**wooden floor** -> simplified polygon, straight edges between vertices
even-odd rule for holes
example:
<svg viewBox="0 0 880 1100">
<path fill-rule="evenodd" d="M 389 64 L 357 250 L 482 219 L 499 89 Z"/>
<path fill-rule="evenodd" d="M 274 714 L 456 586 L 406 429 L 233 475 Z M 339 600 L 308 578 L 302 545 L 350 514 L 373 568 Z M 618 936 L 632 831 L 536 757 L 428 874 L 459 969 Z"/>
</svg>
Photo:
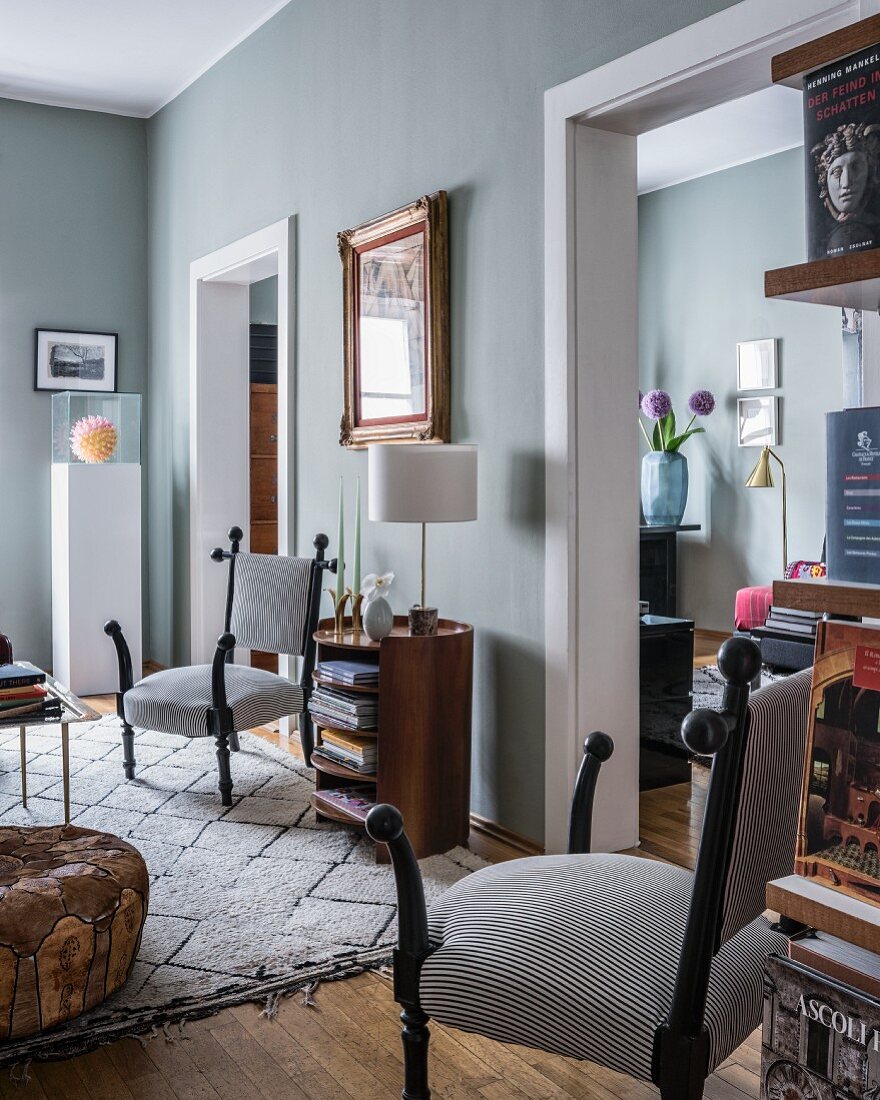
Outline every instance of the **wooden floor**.
<svg viewBox="0 0 880 1100">
<path fill-rule="evenodd" d="M 182 1038 L 169 1043 L 162 1035 L 144 1044 L 129 1038 L 81 1057 L 62 1062 L 31 1065 L 28 1085 L 17 1088 L 0 1072 L 0 1097 L 46 1100 L 300 1100 L 383 1100 L 400 1096 L 402 1065 L 397 1014 L 388 975 L 371 973 L 318 987 L 311 1008 L 300 993 L 283 1000 L 276 1020 L 263 1018 L 257 1005 L 243 1005 L 199 1022 L 186 1023 Z M 520 1100 L 524 1098 L 582 1098 L 586 1100 L 640 1100 L 658 1096 L 657 1089 L 598 1067 L 520 1047 L 507 1046 L 432 1024 L 432 1091 L 436 1100 Z M 642 852 L 692 867 L 706 788 L 699 773 L 696 783 L 652 791 L 642 795 Z M 759 1096 L 760 1039 L 758 1031 L 709 1079 L 705 1094 L 708 1100 L 742 1100 Z M 278 735 L 266 730 L 263 735 L 277 741 Z"/>
</svg>

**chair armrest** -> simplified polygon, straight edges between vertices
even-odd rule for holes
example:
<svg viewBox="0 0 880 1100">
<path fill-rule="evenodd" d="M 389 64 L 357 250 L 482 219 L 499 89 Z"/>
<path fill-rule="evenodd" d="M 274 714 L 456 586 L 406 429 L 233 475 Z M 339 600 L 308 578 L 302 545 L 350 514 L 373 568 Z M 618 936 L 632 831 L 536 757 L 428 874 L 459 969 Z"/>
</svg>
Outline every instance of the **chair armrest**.
<svg viewBox="0 0 880 1100">
<path fill-rule="evenodd" d="M 227 661 L 227 656 L 235 647 L 235 636 L 227 632 L 220 636 L 212 663 L 212 675 L 211 680 L 213 709 L 218 711 L 227 709 L 225 678 L 225 665 Z"/>
<path fill-rule="evenodd" d="M 569 843 L 568 848 L 569 854 L 586 854 L 590 852 L 594 794 L 601 765 L 610 758 L 614 750 L 614 743 L 608 735 L 595 731 L 587 736 L 584 743 L 584 754 L 579 770 L 573 794 L 570 813 Z"/>
<path fill-rule="evenodd" d="M 104 624 L 104 632 L 113 640 L 117 654 L 119 677 L 119 694 L 123 694 L 133 687 L 133 678 L 132 665 L 129 647 L 124 637 L 120 624 L 115 620 L 110 620 Z"/>
<path fill-rule="evenodd" d="M 432 950 L 428 935 L 427 912 L 421 873 L 411 845 L 405 833 L 402 815 L 393 805 L 381 804 L 370 809 L 366 819 L 366 829 L 372 840 L 388 845 L 395 877 L 398 905 L 398 946 L 394 953 L 394 972 L 395 1000 L 406 1007 L 419 1008 L 418 988 L 421 966 Z"/>
</svg>

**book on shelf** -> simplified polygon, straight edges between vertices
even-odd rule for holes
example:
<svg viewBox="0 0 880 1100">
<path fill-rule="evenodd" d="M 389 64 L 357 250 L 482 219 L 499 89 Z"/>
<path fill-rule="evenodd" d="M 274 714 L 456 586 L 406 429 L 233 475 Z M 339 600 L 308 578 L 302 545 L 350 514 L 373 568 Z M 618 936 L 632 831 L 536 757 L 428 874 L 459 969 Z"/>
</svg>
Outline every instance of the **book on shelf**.
<svg viewBox="0 0 880 1100">
<path fill-rule="evenodd" d="M 378 702 L 376 697 L 344 692 L 337 689 L 319 685 L 313 694 L 312 700 L 319 700 L 326 705 L 342 711 L 357 714 L 375 712 L 378 708 Z"/>
<path fill-rule="evenodd" d="M 325 727 L 321 732 L 322 742 L 331 744 L 338 749 L 352 753 L 357 753 L 367 758 L 377 756 L 377 738 L 354 734 Z"/>
<path fill-rule="evenodd" d="M 877 748 L 880 719 L 880 629 L 852 622 L 823 621 L 818 624 L 811 693 L 795 867 L 797 874 L 880 907 L 880 759 Z"/>
<path fill-rule="evenodd" d="M 63 711 L 63 707 L 60 701 L 53 697 L 43 701 L 35 701 L 27 702 L 15 707 L 0 710 L 0 723 L 20 718 L 35 719 L 59 719 Z"/>
<path fill-rule="evenodd" d="M 344 686 L 374 686 L 378 684 L 379 672 L 379 664 L 352 661 L 336 660 L 319 662 L 316 671 L 322 679 Z"/>
<path fill-rule="evenodd" d="M 0 689 L 13 688 L 44 683 L 47 677 L 44 672 L 13 663 L 14 664 L 0 665 Z"/>
<path fill-rule="evenodd" d="M 809 930 L 789 939 L 789 957 L 835 979 L 880 999 L 880 957 L 873 952 L 821 931 Z"/>
<path fill-rule="evenodd" d="M 827 571 L 830 580 L 880 584 L 880 407 L 865 407 L 826 413 L 826 491 Z"/>
<path fill-rule="evenodd" d="M 776 616 L 771 612 L 764 623 L 764 628 L 768 630 L 776 630 L 785 633 L 802 635 L 806 641 L 814 638 L 816 631 L 816 623 L 797 621 L 787 619 Z"/>
<path fill-rule="evenodd" d="M 804 139 L 808 260 L 815 261 L 880 247 L 880 181 L 875 167 L 878 155 L 880 107 L 876 97 L 877 85 L 880 81 L 880 49 L 873 45 L 807 74 L 803 79 Z"/>
<path fill-rule="evenodd" d="M 803 622 L 816 623 L 821 620 L 824 612 L 809 610 L 795 609 L 772 605 L 770 609 L 770 614 L 779 618 L 796 622 Z"/>
<path fill-rule="evenodd" d="M 377 771 L 377 761 L 365 762 L 354 759 L 343 753 L 334 750 L 332 746 L 317 746 L 312 752 L 312 761 L 316 758 L 343 766 L 364 775 L 375 775 Z"/>
<path fill-rule="evenodd" d="M 360 821 L 365 821 L 368 814 L 375 804 L 375 789 L 371 786 L 358 784 L 346 788 L 315 791 L 312 797 L 319 811 L 322 803 Z"/>
<path fill-rule="evenodd" d="M 0 710 L 17 707 L 31 703 L 42 701 L 48 697 L 48 691 L 41 685 L 30 685 L 25 687 L 6 690 L 0 689 Z"/>
</svg>

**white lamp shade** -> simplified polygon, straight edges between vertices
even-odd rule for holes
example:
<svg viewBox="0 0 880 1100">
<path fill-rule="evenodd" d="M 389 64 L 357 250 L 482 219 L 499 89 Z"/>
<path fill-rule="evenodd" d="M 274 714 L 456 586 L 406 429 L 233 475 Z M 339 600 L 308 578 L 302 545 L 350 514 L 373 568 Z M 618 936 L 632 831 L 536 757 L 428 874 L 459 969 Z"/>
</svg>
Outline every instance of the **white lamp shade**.
<svg viewBox="0 0 880 1100">
<path fill-rule="evenodd" d="M 369 519 L 374 521 L 431 523 L 471 521 L 477 519 L 477 449 L 475 445 L 416 445 L 374 444 L 368 447 Z"/>
</svg>

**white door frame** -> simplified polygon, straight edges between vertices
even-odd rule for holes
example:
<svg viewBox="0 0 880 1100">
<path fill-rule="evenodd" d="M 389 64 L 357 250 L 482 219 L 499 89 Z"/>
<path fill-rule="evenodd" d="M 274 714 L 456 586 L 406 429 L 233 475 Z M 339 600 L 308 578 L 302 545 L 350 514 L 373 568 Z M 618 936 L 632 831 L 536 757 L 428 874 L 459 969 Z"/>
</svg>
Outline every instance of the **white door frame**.
<svg viewBox="0 0 880 1100">
<path fill-rule="evenodd" d="M 567 808 L 586 732 L 599 727 L 615 737 L 616 751 L 599 780 L 594 846 L 616 851 L 638 843 L 638 633 L 636 609 L 638 576 L 636 413 L 638 366 L 636 339 L 637 261 L 631 246 L 631 229 L 637 214 L 635 135 L 770 85 L 771 56 L 878 11 L 877 0 L 746 0 L 545 93 L 545 415 L 546 493 L 545 643 L 546 654 L 545 845 L 548 853 L 566 850 Z M 609 222 L 619 226 L 622 246 L 616 250 L 606 231 Z M 594 393 L 601 401 L 601 416 L 595 416 Z"/>
<path fill-rule="evenodd" d="M 278 274 L 278 554 L 289 554 L 295 545 L 293 490 L 294 480 L 294 386 L 293 371 L 294 219 L 290 216 L 190 263 L 190 519 L 191 663 L 210 662 L 222 624 L 226 572 L 207 558 L 212 545 L 228 546 L 227 529 L 237 523 L 245 533 L 242 549 L 249 549 L 249 393 L 247 351 L 241 344 L 249 324 L 249 284 Z M 290 659 L 282 654 L 278 671 L 290 675 Z M 227 348 L 224 331 L 235 346 Z"/>
</svg>

